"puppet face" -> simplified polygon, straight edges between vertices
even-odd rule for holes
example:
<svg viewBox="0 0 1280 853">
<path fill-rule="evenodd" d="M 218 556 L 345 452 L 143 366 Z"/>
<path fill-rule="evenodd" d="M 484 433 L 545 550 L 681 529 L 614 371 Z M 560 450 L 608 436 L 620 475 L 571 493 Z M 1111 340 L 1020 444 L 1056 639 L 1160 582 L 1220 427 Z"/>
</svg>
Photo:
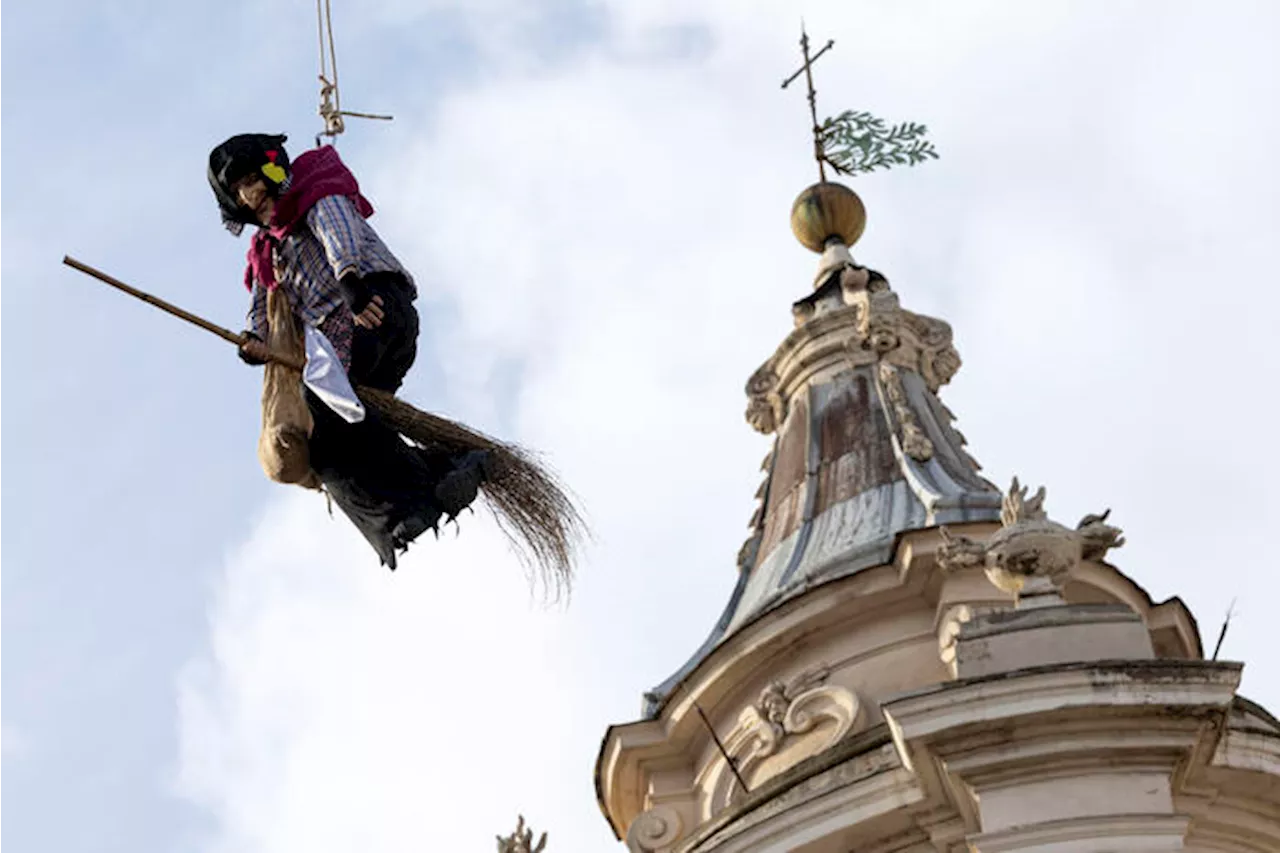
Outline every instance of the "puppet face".
<svg viewBox="0 0 1280 853">
<path fill-rule="evenodd" d="M 263 178 L 258 175 L 249 175 L 235 183 L 233 190 L 240 203 L 255 214 L 260 224 L 267 225 L 270 221 L 274 208 L 274 198 L 269 191 Z"/>
<path fill-rule="evenodd" d="M 242 134 L 228 139 L 211 151 L 208 166 L 208 178 L 218 203 L 224 225 L 234 234 L 240 234 L 244 224 L 267 224 L 273 212 L 274 204 L 288 181 L 289 159 L 283 147 L 286 137 L 282 135 Z M 243 180 L 245 193 L 241 193 L 240 185 Z M 260 189 L 251 186 L 255 179 Z"/>
</svg>

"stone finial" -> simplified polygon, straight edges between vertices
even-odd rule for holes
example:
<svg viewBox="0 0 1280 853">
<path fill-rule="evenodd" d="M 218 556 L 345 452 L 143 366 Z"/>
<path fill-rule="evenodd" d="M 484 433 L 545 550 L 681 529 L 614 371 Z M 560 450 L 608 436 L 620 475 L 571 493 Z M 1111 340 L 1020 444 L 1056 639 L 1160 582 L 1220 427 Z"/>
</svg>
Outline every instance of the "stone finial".
<svg viewBox="0 0 1280 853">
<path fill-rule="evenodd" d="M 516 830 L 512 835 L 507 837 L 497 836 L 498 848 L 498 853 L 543 853 L 546 843 L 547 835 L 544 831 L 535 846 L 532 840 L 532 830 L 526 828 L 523 816 L 519 816 Z"/>
<path fill-rule="evenodd" d="M 943 544 L 937 550 L 937 558 L 943 569 L 954 570 L 981 566 L 995 587 L 1015 595 L 1021 607 L 1026 596 L 1045 596 L 1045 603 L 1061 603 L 1060 593 L 1071 573 L 1081 561 L 1102 559 L 1110 549 L 1124 545 L 1122 531 L 1105 523 L 1110 511 L 1085 517 L 1074 530 L 1050 520 L 1043 507 L 1046 492 L 1042 486 L 1031 498 L 1015 476 L 1003 502 L 1001 517 L 1002 527 L 985 542 L 954 534 L 942 527 Z"/>
</svg>

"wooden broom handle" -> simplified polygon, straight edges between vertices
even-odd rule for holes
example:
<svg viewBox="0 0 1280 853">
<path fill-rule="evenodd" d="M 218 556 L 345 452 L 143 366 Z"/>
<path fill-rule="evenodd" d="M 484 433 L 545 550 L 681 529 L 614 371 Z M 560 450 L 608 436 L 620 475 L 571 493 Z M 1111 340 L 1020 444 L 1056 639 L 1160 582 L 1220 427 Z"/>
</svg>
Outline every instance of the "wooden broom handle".
<svg viewBox="0 0 1280 853">
<path fill-rule="evenodd" d="M 98 280 L 164 311 L 208 331 L 229 342 L 242 346 L 249 340 L 247 335 L 235 333 L 163 300 L 135 288 L 101 271 L 68 256 L 64 256 L 63 263 Z M 271 353 L 270 360 L 285 366 L 301 371 L 304 367 L 304 362 L 292 358 L 283 354 Z"/>
</svg>

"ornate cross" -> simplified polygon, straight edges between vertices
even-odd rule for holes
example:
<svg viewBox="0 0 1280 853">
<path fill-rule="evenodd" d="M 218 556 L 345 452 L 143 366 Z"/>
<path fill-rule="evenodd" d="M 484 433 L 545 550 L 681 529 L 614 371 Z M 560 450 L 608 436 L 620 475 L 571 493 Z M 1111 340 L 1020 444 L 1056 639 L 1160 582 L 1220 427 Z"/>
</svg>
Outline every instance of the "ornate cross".
<svg viewBox="0 0 1280 853">
<path fill-rule="evenodd" d="M 829 164 L 837 174 L 848 175 L 901 165 L 911 166 L 938 156 L 931 142 L 924 139 L 928 127 L 912 122 L 891 125 L 867 112 L 847 110 L 820 123 L 816 112 L 816 96 L 811 69 L 814 62 L 834 46 L 834 40 L 830 40 L 816 54 L 810 55 L 808 37 L 802 21 L 801 47 L 804 64 L 782 83 L 783 90 L 803 73 L 807 84 L 814 145 L 814 156 L 818 164 L 820 181 L 826 182 L 825 168 Z"/>
<path fill-rule="evenodd" d="M 816 60 L 834 46 L 834 40 L 830 40 L 812 57 L 809 52 L 809 40 L 802 21 L 802 35 L 800 41 L 804 62 L 801 68 L 781 83 L 783 90 L 803 73 L 806 79 L 808 91 L 807 96 L 810 108 L 814 141 L 814 154 L 819 168 L 820 180 L 825 182 L 825 159 L 822 137 L 822 129 L 818 122 L 816 110 L 816 93 L 813 83 L 811 67 Z"/>
</svg>

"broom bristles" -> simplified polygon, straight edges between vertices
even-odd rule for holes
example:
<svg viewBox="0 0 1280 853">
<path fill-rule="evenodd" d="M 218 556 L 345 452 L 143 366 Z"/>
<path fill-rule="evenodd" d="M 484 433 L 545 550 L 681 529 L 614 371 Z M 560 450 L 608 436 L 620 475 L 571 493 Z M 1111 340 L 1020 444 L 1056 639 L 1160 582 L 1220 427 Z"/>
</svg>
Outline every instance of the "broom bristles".
<svg viewBox="0 0 1280 853">
<path fill-rule="evenodd" d="M 553 474 L 538 463 L 528 450 L 495 439 L 456 422 L 424 412 L 386 391 L 361 387 L 356 389 L 361 400 L 404 436 L 420 446 L 440 445 L 452 451 L 483 450 L 493 453 L 500 473 L 480 488 L 499 525 L 525 568 L 541 581 L 545 590 L 557 599 L 571 589 L 578 547 L 586 536 L 586 525 L 577 507 Z"/>
</svg>

